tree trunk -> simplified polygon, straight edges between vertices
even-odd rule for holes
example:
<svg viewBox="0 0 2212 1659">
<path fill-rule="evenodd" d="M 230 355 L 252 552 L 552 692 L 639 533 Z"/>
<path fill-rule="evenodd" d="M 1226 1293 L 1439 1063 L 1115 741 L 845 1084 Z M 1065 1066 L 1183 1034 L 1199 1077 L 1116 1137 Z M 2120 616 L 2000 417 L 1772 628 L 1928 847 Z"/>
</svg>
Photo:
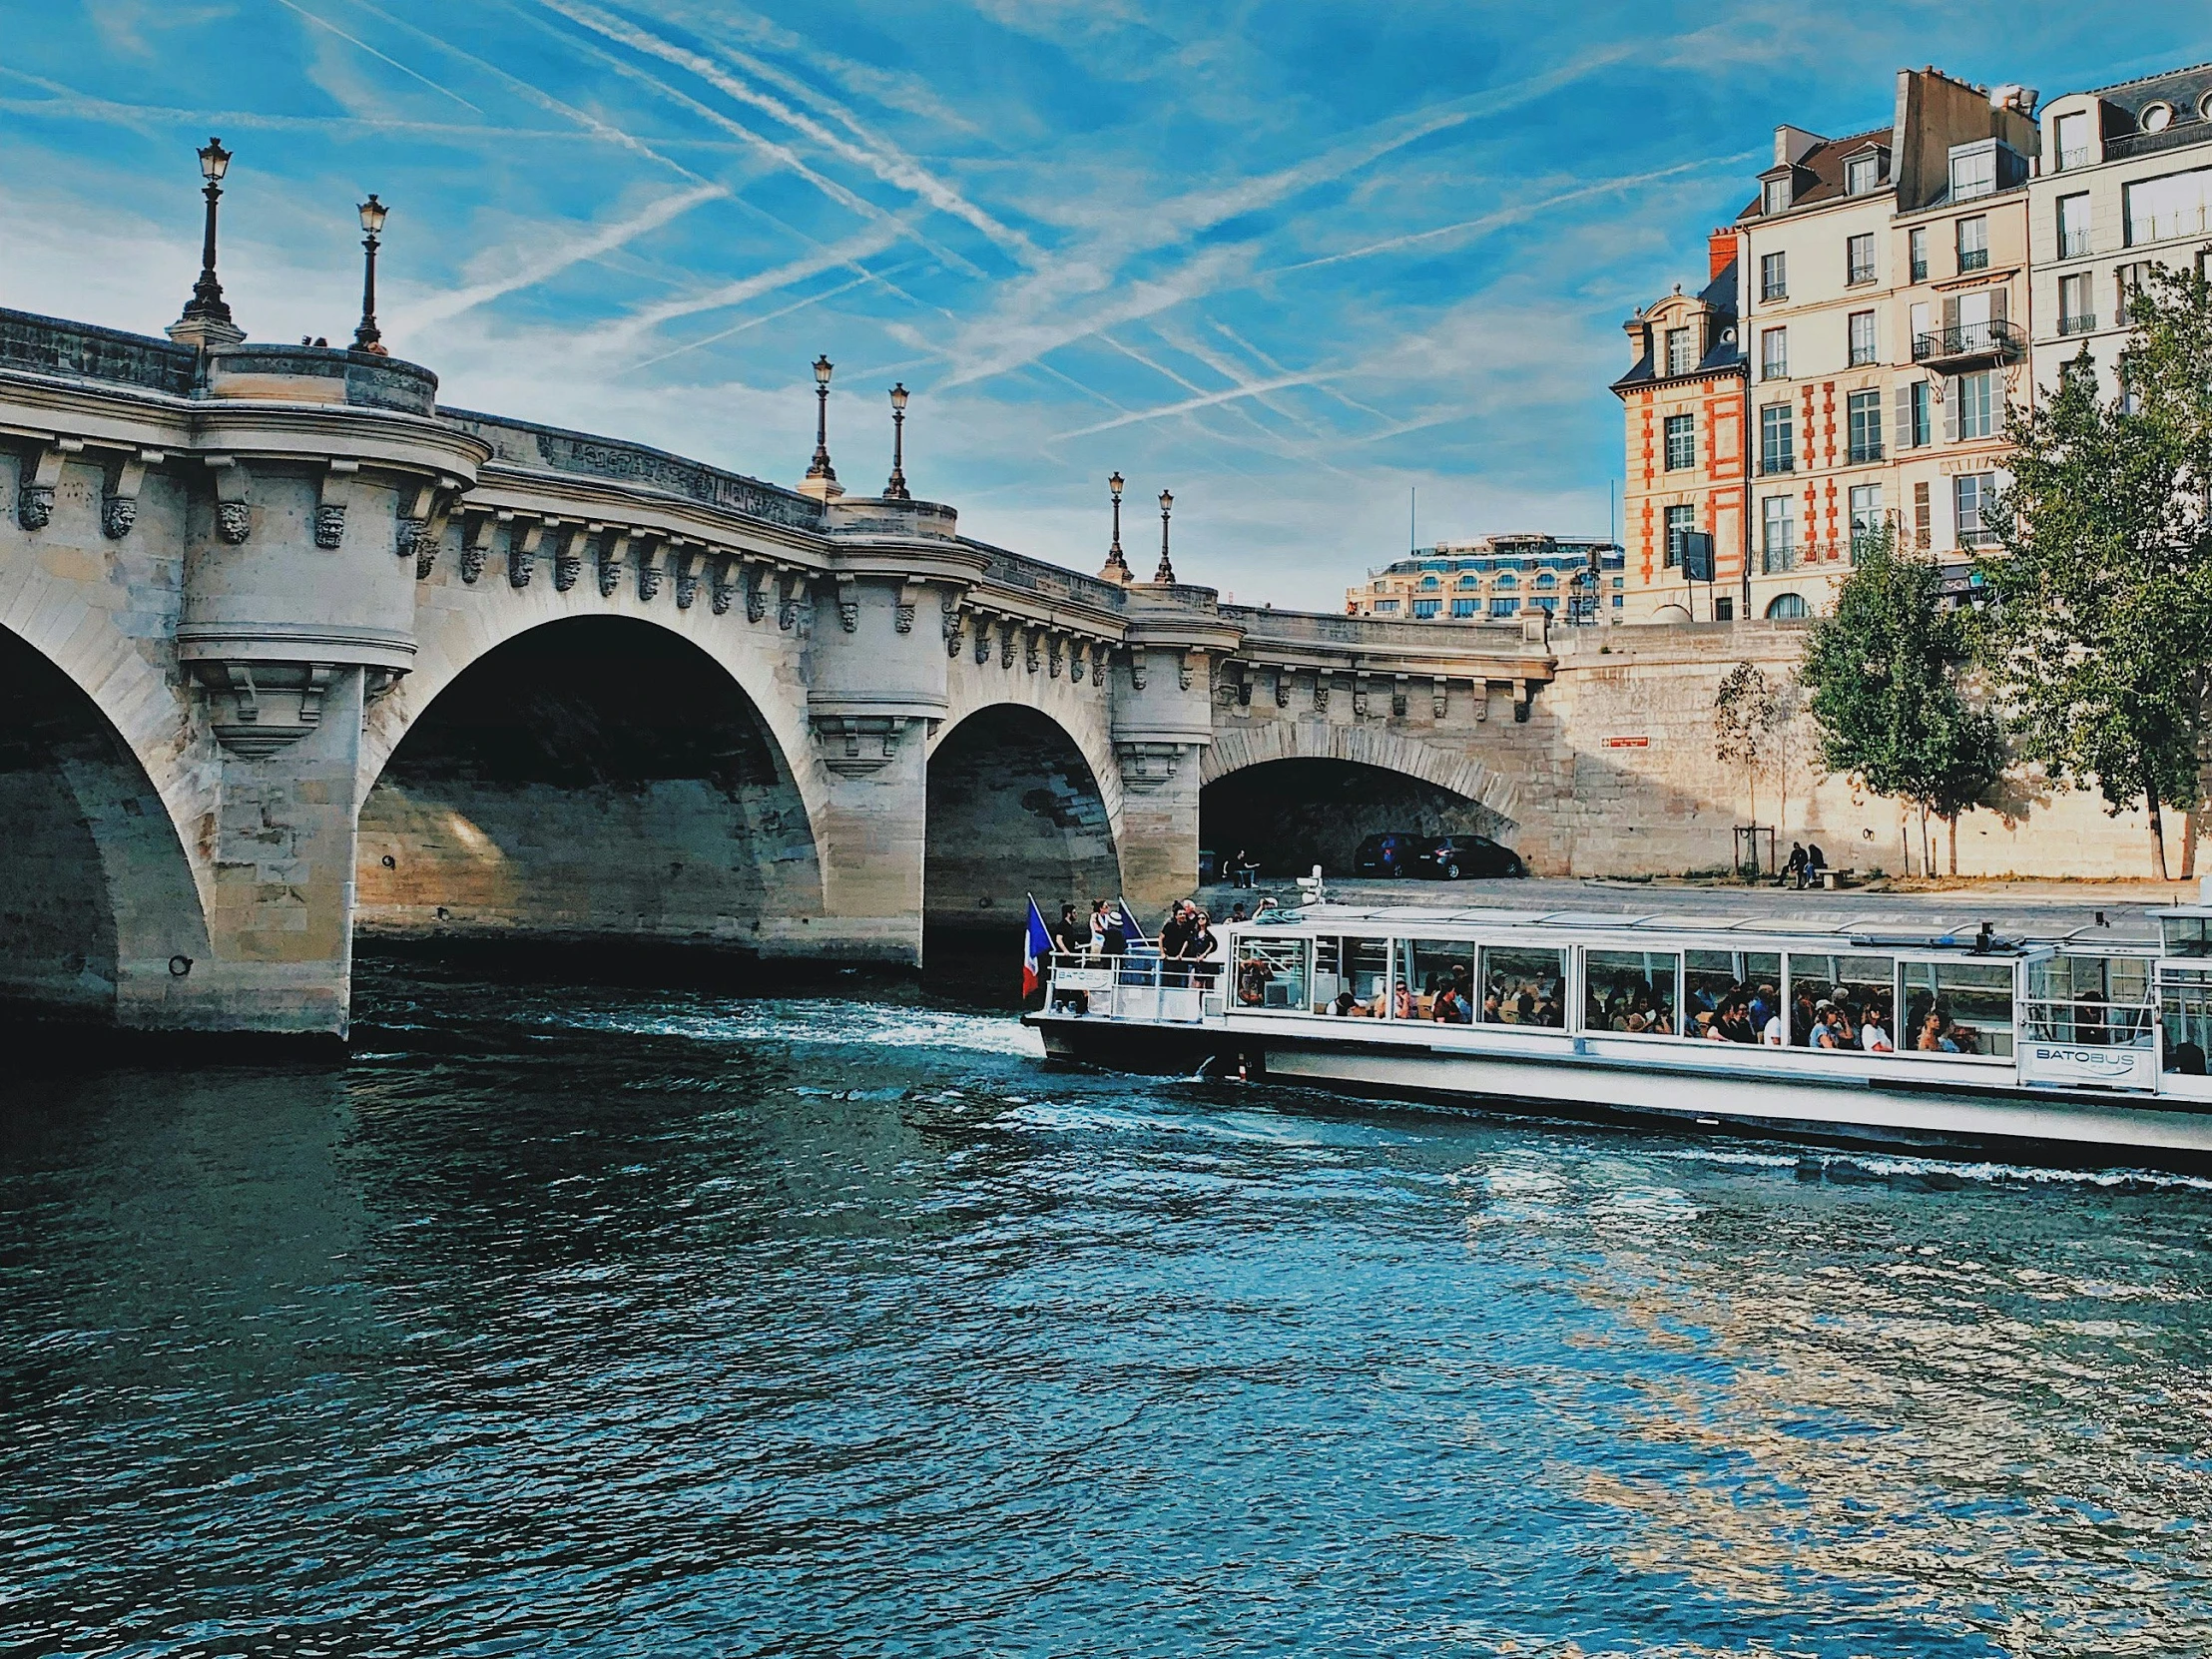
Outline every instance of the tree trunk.
<svg viewBox="0 0 2212 1659">
<path fill-rule="evenodd" d="M 2170 879 L 2163 837 L 2163 823 L 2160 803 L 2156 792 L 2151 791 L 2146 796 L 2150 830 L 2154 838 L 2156 877 L 2162 882 Z"/>
<path fill-rule="evenodd" d="M 2184 883 L 2195 879 L 2199 809 L 2193 805 L 2183 816 L 2183 836 L 2180 877 Z"/>
<path fill-rule="evenodd" d="M 1930 831 L 1930 812 L 1924 803 L 1919 810 L 1922 867 L 1924 877 L 1933 879 L 1934 869 Z"/>
<path fill-rule="evenodd" d="M 1958 875 L 1957 856 L 1957 834 L 1959 814 L 1953 813 L 1947 821 L 1948 840 L 1948 874 L 1954 878 Z"/>
<path fill-rule="evenodd" d="M 1909 811 L 1902 802 L 1900 810 L 1901 851 L 1903 862 L 1903 875 L 1909 879 L 1913 874 L 1913 862 Z"/>
</svg>

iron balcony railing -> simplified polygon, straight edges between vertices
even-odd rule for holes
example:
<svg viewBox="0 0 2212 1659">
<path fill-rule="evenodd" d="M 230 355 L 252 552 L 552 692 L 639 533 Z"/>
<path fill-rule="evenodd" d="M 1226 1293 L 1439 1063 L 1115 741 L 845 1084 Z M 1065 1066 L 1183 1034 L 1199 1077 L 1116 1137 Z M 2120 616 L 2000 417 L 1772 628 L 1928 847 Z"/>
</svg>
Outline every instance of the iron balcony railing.
<svg viewBox="0 0 2212 1659">
<path fill-rule="evenodd" d="M 1916 363 L 1954 362 L 1977 358 L 2008 360 L 2018 354 L 2021 342 L 2019 333 L 2008 320 L 1993 319 L 1936 330 L 1915 336 L 1913 358 Z"/>
<path fill-rule="evenodd" d="M 2066 259 L 2084 257 L 2091 253 L 2091 236 L 2087 230 L 2061 232 L 2059 239 L 2059 256 Z"/>
<path fill-rule="evenodd" d="M 2097 316 L 2093 313 L 2084 312 L 2060 316 L 2058 324 L 2058 331 L 2061 336 L 2091 332 L 2097 328 Z"/>
<path fill-rule="evenodd" d="M 1989 266 L 1989 254 L 1986 248 L 1970 250 L 1960 250 L 1958 257 L 1958 269 L 1961 274 L 1983 270 Z"/>
</svg>

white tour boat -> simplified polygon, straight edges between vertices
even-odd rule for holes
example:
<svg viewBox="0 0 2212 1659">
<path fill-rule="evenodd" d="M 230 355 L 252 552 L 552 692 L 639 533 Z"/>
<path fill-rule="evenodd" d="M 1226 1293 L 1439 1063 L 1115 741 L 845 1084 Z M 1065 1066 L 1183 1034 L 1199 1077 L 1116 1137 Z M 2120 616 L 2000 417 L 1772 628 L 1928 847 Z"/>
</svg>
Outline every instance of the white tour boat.
<svg viewBox="0 0 2212 1659">
<path fill-rule="evenodd" d="M 2062 1162 L 2212 1164 L 2212 878 L 2200 903 L 2149 912 L 2157 937 L 2125 942 L 2103 926 L 2042 938 L 1880 931 L 1812 922 L 1492 909 L 1367 908 L 1323 901 L 1315 881 L 1310 902 L 1225 928 L 1226 955 L 1204 965 L 1146 955 L 1053 957 L 1043 1007 L 1027 1016 L 1051 1057 L 1140 1072 L 1191 1069 L 1381 1096 L 1474 1103 L 1500 1109 Z"/>
</svg>

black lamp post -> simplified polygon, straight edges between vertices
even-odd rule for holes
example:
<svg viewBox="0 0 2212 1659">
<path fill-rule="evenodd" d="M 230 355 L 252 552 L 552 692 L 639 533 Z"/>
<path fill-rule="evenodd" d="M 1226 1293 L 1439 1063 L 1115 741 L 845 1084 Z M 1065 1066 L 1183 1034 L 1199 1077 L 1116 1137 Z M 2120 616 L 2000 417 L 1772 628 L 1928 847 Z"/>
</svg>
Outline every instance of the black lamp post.
<svg viewBox="0 0 2212 1659">
<path fill-rule="evenodd" d="M 197 153 L 206 183 L 204 192 L 206 203 L 202 272 L 182 315 L 187 322 L 210 322 L 234 327 L 232 313 L 224 298 L 217 273 L 218 203 L 222 194 L 221 185 L 232 157 L 213 136 L 208 145 Z"/>
<path fill-rule="evenodd" d="M 360 223 L 365 234 L 363 244 L 365 256 L 362 315 L 353 339 L 353 349 L 374 354 L 388 354 L 380 339 L 380 332 L 375 321 L 375 269 L 380 233 L 388 212 L 372 192 L 358 208 Z"/>
<path fill-rule="evenodd" d="M 1101 575 L 1102 579 L 1115 581 L 1126 585 L 1134 581 L 1134 576 L 1126 560 L 1120 541 L 1121 502 L 1124 480 L 1117 470 L 1108 480 L 1112 503 L 1112 536 L 1109 553 Z"/>
<path fill-rule="evenodd" d="M 884 491 L 885 499 L 908 500 L 910 495 L 902 469 L 902 432 L 904 413 L 909 395 L 901 382 L 893 385 L 888 394 L 892 409 L 894 425 L 894 452 L 892 469 Z"/>
<path fill-rule="evenodd" d="M 818 386 L 818 439 L 816 451 L 806 477 L 835 483 L 835 476 L 827 447 L 827 404 L 833 365 L 826 354 L 821 354 L 813 366 Z"/>
<path fill-rule="evenodd" d="M 1164 489 L 1159 496 L 1162 522 L 1162 541 L 1160 561 L 1153 580 L 1157 584 L 1172 584 L 1176 581 L 1169 555 L 1169 521 L 1173 503 L 1172 493 Z"/>
</svg>

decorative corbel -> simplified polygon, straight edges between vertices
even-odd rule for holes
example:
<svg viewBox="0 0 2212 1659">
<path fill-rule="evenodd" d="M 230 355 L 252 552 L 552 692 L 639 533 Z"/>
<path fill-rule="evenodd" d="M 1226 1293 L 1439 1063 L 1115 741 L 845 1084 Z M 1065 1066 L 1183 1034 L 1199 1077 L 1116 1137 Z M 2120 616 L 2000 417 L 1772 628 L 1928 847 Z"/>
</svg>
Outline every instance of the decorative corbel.
<svg viewBox="0 0 2212 1659">
<path fill-rule="evenodd" d="M 1476 722 L 1487 722 L 1489 715 L 1489 700 L 1490 686 L 1486 680 L 1477 679 L 1474 683 L 1473 711 Z"/>
<path fill-rule="evenodd" d="M 599 545 L 597 576 L 599 593 L 603 599 L 612 598 L 618 587 L 626 553 L 633 534 L 628 526 L 617 526 L 609 530 Z"/>
<path fill-rule="evenodd" d="M 1064 637 L 1054 632 L 1048 635 L 1046 641 L 1046 654 L 1049 677 L 1056 680 L 1061 678 L 1062 672 Z"/>
<path fill-rule="evenodd" d="M 948 660 L 957 660 L 960 654 L 964 621 L 960 597 L 955 591 L 948 590 L 940 597 L 941 625 Z"/>
<path fill-rule="evenodd" d="M 1448 680 L 1444 677 L 1439 676 L 1432 679 L 1432 717 L 1439 722 L 1446 718 L 1448 709 Z"/>
<path fill-rule="evenodd" d="M 418 556 L 431 517 L 438 504 L 440 481 L 418 480 L 406 484 L 399 495 L 395 534 L 395 557 Z M 418 575 L 428 575 L 425 568 Z"/>
<path fill-rule="evenodd" d="M 798 625 L 800 600 L 806 589 L 806 573 L 798 569 L 778 570 L 777 577 L 778 601 L 778 626 L 781 631 L 795 631 Z"/>
<path fill-rule="evenodd" d="M 536 558 L 549 526 L 545 520 L 531 520 L 513 529 L 510 534 L 508 553 L 508 576 L 511 588 L 522 589 L 528 587 L 533 575 Z"/>
<path fill-rule="evenodd" d="M 1012 670 L 1018 643 L 1017 637 L 1018 631 L 1013 619 L 1009 618 L 1002 621 L 1000 631 L 1000 641 L 1001 645 L 1000 664 L 1002 670 Z"/>
<path fill-rule="evenodd" d="M 18 523 L 25 531 L 39 531 L 50 523 L 58 486 L 66 458 L 84 450 L 84 440 L 64 437 L 34 447 L 34 460 L 27 463 L 21 475 L 16 506 Z"/>
<path fill-rule="evenodd" d="M 499 513 L 488 509 L 478 509 L 465 513 L 461 543 L 459 571 L 463 583 L 472 585 L 481 577 L 488 553 L 491 538 L 500 519 Z"/>
<path fill-rule="evenodd" d="M 125 453 L 110 467 L 104 491 L 102 518 L 103 533 L 110 539 L 120 540 L 128 536 L 135 523 L 138 500 L 147 468 L 161 463 L 166 457 L 160 450 L 142 449 Z"/>
<path fill-rule="evenodd" d="M 1074 684 L 1084 684 L 1088 670 L 1087 665 L 1091 647 L 1089 642 L 1080 638 L 1071 640 L 1069 648 L 1069 677 Z"/>
<path fill-rule="evenodd" d="M 717 553 L 711 557 L 711 606 L 714 614 L 720 616 L 728 613 L 736 599 L 742 570 L 741 562 L 733 556 Z"/>
<path fill-rule="evenodd" d="M 1178 689 L 1184 691 L 1191 690 L 1198 675 L 1206 670 L 1206 654 L 1199 651 L 1186 651 L 1179 654 L 1177 661 Z"/>
<path fill-rule="evenodd" d="M 695 602 L 701 579 L 702 551 L 682 538 L 673 538 L 669 547 L 670 570 L 673 578 L 676 604 L 679 610 L 689 610 Z"/>
<path fill-rule="evenodd" d="M 1513 720 L 1517 724 L 1525 724 L 1529 719 L 1537 682 L 1527 679 L 1514 682 Z"/>
<path fill-rule="evenodd" d="M 331 458 L 327 462 L 318 482 L 318 498 L 313 517 L 313 540 L 319 549 L 335 551 L 342 545 L 347 509 L 351 503 L 360 463 L 347 459 Z"/>
<path fill-rule="evenodd" d="M 844 777 L 860 777 L 879 771 L 895 757 L 903 735 L 918 722 L 907 716 L 814 716 L 810 722 L 823 764 L 829 770 Z"/>
<path fill-rule="evenodd" d="M 1275 673 L 1275 701 L 1278 708 L 1288 708 L 1291 700 L 1292 688 L 1292 672 L 1288 666 L 1277 666 Z"/>
<path fill-rule="evenodd" d="M 849 635 L 857 630 L 859 610 L 857 579 L 850 574 L 838 573 L 834 575 L 835 600 L 840 628 Z"/>
<path fill-rule="evenodd" d="M 661 560 L 664 538 L 654 531 L 640 531 L 635 533 L 636 552 L 634 560 L 638 596 L 641 601 L 648 602 L 655 598 L 660 590 L 665 573 Z"/>
<path fill-rule="evenodd" d="M 1329 707 L 1330 691 L 1330 676 L 1327 671 L 1316 669 L 1315 674 L 1315 683 L 1313 707 L 1315 713 L 1326 713 Z"/>
<path fill-rule="evenodd" d="M 1356 718 L 1366 718 L 1369 712 L 1368 675 L 1364 672 L 1356 672 L 1354 678 L 1353 710 Z"/>
<path fill-rule="evenodd" d="M 909 579 L 901 583 L 894 609 L 894 628 L 898 634 L 910 634 L 913 628 L 921 585 Z"/>
<path fill-rule="evenodd" d="M 745 603 L 745 614 L 749 624 L 758 624 L 766 617 L 768 601 L 763 579 L 770 573 L 757 565 L 745 565 L 743 569 L 742 581 Z"/>
<path fill-rule="evenodd" d="M 573 589 L 581 573 L 583 544 L 589 539 L 589 533 L 583 525 L 572 521 L 550 520 L 547 524 L 548 537 L 545 548 L 550 557 L 555 590 L 564 593 Z"/>
<path fill-rule="evenodd" d="M 987 615 L 977 614 L 973 630 L 973 655 L 975 664 L 980 667 L 987 663 L 990 653 L 992 622 Z"/>
<path fill-rule="evenodd" d="M 1391 716 L 1403 719 L 1407 715 L 1409 691 L 1409 675 L 1398 674 L 1393 677 L 1391 701 Z"/>
<path fill-rule="evenodd" d="M 1131 647 L 1128 654 L 1132 688 L 1138 691 L 1146 689 L 1148 677 L 1147 672 L 1146 652 L 1140 647 Z"/>
<path fill-rule="evenodd" d="M 1023 654 L 1026 672 L 1033 675 L 1040 670 L 1040 631 L 1025 627 L 1022 631 Z"/>
<path fill-rule="evenodd" d="M 250 479 L 247 467 L 234 456 L 212 455 L 205 458 L 214 478 L 216 497 L 216 526 L 220 540 L 230 545 L 242 545 L 251 533 L 252 521 L 249 499 Z"/>
</svg>

